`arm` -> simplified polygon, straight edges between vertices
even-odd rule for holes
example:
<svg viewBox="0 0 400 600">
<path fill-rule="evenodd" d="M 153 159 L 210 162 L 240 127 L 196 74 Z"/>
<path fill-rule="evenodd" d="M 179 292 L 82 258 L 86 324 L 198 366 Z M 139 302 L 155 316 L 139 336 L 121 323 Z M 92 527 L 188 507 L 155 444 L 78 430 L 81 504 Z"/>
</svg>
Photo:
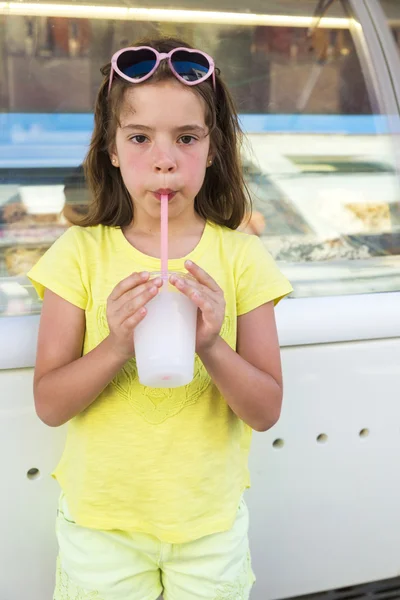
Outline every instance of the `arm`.
<svg viewBox="0 0 400 600">
<path fill-rule="evenodd" d="M 81 357 L 85 328 L 85 316 L 84 311 L 46 289 L 41 315 L 34 380 L 34 394 L 36 411 L 40 419 L 49 426 L 62 425 L 89 406 L 104 389 L 124 364 L 125 360 L 112 351 L 108 337 L 87 355 Z"/>
<path fill-rule="evenodd" d="M 46 288 L 40 323 L 34 381 L 34 395 L 36 412 L 41 420 L 52 427 L 62 425 L 92 404 L 128 360 L 134 356 L 133 336 L 134 327 L 141 321 L 146 313 L 145 305 L 157 292 L 160 283 L 148 282 L 149 275 L 135 273 L 118 284 L 108 299 L 107 312 L 110 334 L 95 348 L 82 357 L 82 351 L 85 329 L 85 314 L 83 310 L 75 306 Z"/>
<path fill-rule="evenodd" d="M 274 315 L 274 303 L 271 301 L 239 317 L 237 332 L 237 353 L 219 336 L 225 313 L 225 303 L 223 291 L 211 277 L 196 264 L 186 260 L 185 266 L 193 276 L 193 280 L 186 280 L 174 275 L 170 278 L 171 283 L 192 300 L 199 308 L 196 336 L 196 350 L 209 374 L 230 407 L 239 417 L 255 430 L 264 431 L 273 426 L 279 418 L 282 400 L 282 381 L 280 351 Z"/>
<path fill-rule="evenodd" d="M 282 401 L 282 377 L 279 345 L 275 321 L 273 302 L 269 302 L 238 318 L 238 330 L 237 353 L 219 336 L 214 344 L 199 351 L 199 355 L 205 367 L 221 393 L 235 414 L 257 431 L 265 431 L 272 427 L 279 419 Z"/>
</svg>

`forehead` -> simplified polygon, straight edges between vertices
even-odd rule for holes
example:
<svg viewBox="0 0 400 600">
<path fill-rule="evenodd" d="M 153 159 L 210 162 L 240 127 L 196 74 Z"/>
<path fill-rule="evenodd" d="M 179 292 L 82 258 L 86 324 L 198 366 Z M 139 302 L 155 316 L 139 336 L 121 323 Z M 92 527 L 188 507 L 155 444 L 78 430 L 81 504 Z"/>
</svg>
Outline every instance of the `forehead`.
<svg viewBox="0 0 400 600">
<path fill-rule="evenodd" d="M 132 85 L 125 94 L 120 116 L 120 121 L 122 127 L 135 115 L 135 122 L 145 125 L 161 125 L 172 122 L 176 126 L 194 122 L 200 125 L 205 125 L 206 106 L 202 97 L 188 86 L 172 80 L 160 81 L 162 82 Z"/>
</svg>

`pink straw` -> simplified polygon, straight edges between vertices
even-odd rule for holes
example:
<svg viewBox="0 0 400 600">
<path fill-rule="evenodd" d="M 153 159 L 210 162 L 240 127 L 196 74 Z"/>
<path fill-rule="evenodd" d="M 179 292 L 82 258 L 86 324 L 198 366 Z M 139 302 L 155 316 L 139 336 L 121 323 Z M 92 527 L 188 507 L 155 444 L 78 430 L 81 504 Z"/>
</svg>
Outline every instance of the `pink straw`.
<svg viewBox="0 0 400 600">
<path fill-rule="evenodd" d="M 163 281 L 167 281 L 168 277 L 168 195 L 162 195 L 161 198 L 161 258 L 161 273 Z"/>
</svg>

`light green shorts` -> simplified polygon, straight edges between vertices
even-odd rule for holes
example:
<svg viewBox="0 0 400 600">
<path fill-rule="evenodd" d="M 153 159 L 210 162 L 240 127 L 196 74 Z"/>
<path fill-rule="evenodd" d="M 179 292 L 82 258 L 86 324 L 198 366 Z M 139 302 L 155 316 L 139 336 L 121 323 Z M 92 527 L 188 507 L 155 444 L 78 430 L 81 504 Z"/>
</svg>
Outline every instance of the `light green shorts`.
<svg viewBox="0 0 400 600">
<path fill-rule="evenodd" d="M 74 522 L 68 510 L 65 498 L 61 493 L 56 527 L 59 549 L 54 600 L 156 600 L 162 593 L 164 600 L 248 600 L 254 580 L 250 560 L 248 540 L 248 511 L 245 502 L 241 500 L 234 525 L 229 531 L 213 534 L 192 542 L 180 544 L 161 543 L 157 538 L 146 534 L 121 531 L 104 531 L 81 527 Z"/>
</svg>

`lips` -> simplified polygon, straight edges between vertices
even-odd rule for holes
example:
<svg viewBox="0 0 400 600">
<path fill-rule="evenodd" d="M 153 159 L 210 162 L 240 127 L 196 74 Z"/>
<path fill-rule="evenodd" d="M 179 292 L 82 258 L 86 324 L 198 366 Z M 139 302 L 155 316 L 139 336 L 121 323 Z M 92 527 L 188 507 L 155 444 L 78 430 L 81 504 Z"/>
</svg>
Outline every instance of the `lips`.
<svg viewBox="0 0 400 600">
<path fill-rule="evenodd" d="M 165 195 L 169 195 L 170 193 L 174 193 L 174 190 L 167 188 L 161 188 L 157 190 L 156 191 L 155 193 L 163 194 Z"/>
<path fill-rule="evenodd" d="M 177 192 L 171 189 L 165 188 L 161 188 L 154 192 L 153 193 L 160 202 L 162 196 L 167 196 L 169 202 L 175 196 Z"/>
</svg>

